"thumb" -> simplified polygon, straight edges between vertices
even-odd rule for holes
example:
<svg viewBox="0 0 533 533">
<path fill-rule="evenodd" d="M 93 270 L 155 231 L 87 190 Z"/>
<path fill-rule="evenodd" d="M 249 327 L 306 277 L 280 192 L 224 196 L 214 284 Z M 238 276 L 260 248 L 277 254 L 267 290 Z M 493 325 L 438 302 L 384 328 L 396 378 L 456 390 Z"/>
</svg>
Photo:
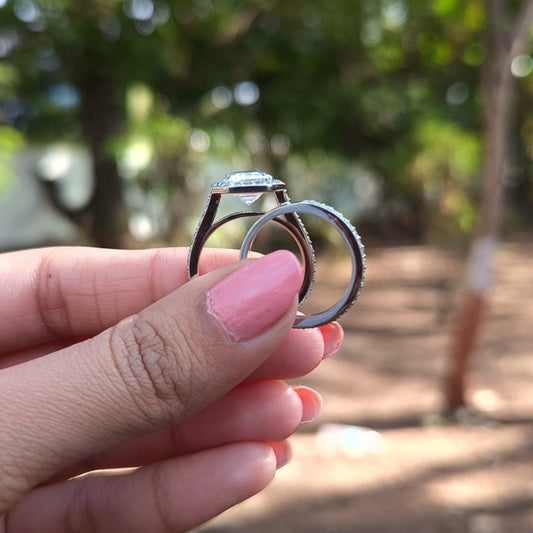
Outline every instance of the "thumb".
<svg viewBox="0 0 533 533">
<path fill-rule="evenodd" d="M 125 439 L 185 420 L 226 393 L 264 362 L 289 331 L 294 320 L 302 272 L 298 261 L 290 252 L 278 251 L 262 258 L 228 266 L 191 281 L 138 314 L 126 319 L 92 339 L 25 364 L 9 368 L 0 374 L 0 451 L 0 515 L 31 488 L 52 476 L 56 471 Z"/>
</svg>

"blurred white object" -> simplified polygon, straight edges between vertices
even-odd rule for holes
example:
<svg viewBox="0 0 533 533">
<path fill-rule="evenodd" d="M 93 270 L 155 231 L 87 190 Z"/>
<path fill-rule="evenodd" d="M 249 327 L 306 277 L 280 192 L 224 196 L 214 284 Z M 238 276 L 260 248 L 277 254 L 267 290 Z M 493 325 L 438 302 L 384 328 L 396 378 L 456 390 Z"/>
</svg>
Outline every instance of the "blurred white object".
<svg viewBox="0 0 533 533">
<path fill-rule="evenodd" d="M 56 143 L 46 147 L 37 155 L 38 159 L 35 163 L 37 176 L 44 181 L 53 182 L 56 186 L 57 199 L 62 207 L 68 211 L 78 211 L 87 205 L 94 191 L 94 180 L 92 174 L 92 161 L 88 150 L 82 146 L 65 143 Z"/>
<path fill-rule="evenodd" d="M 370 454 L 377 455 L 382 453 L 383 449 L 383 438 L 379 433 L 371 429 L 363 427 L 350 425 L 330 423 L 319 426 L 316 436 L 316 446 L 320 453 L 327 456 L 342 455 L 352 458 L 359 458 Z"/>
<path fill-rule="evenodd" d="M 63 145 L 51 145 L 49 146 L 27 146 L 14 155 L 10 164 L 9 173 L 0 191 L 0 250 L 8 250 L 53 244 L 64 244 L 76 242 L 78 231 L 76 225 L 54 207 L 47 196 L 43 181 L 54 182 L 57 192 L 58 200 L 66 210 L 74 211 L 83 207 L 89 200 L 93 191 L 93 184 L 91 164 L 87 151 L 82 148 Z"/>
</svg>

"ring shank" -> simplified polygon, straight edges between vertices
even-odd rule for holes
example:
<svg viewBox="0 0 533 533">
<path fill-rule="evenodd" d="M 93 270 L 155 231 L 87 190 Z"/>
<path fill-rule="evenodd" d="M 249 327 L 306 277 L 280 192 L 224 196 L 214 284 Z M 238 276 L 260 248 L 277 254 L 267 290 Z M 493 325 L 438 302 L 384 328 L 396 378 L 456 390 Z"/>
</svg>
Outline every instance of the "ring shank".
<svg viewBox="0 0 533 533">
<path fill-rule="evenodd" d="M 243 241 L 240 252 L 240 258 L 243 259 L 247 257 L 258 233 L 267 223 L 282 215 L 293 213 L 307 214 L 316 216 L 326 221 L 336 229 L 347 245 L 350 255 L 352 267 L 350 281 L 347 289 L 342 298 L 330 308 L 318 314 L 297 316 L 293 328 L 310 328 L 320 326 L 335 320 L 351 307 L 359 293 L 364 281 L 365 261 L 364 247 L 356 230 L 346 218 L 331 207 L 315 201 L 307 200 L 296 203 L 282 205 L 268 212 L 253 224 Z"/>
<path fill-rule="evenodd" d="M 314 278 L 315 268 L 315 261 L 313 249 L 308 240 L 306 234 L 302 232 L 300 227 L 295 225 L 292 221 L 276 216 L 273 220 L 284 228 L 295 241 L 302 257 L 304 266 L 304 279 L 299 294 L 299 303 L 301 304 L 309 294 L 311 290 Z M 212 234 L 225 224 L 234 220 L 242 218 L 263 216 L 265 212 L 251 212 L 246 211 L 231 214 L 224 217 L 197 235 L 191 248 L 188 267 L 189 279 L 198 273 L 199 260 L 201 251 Z"/>
</svg>

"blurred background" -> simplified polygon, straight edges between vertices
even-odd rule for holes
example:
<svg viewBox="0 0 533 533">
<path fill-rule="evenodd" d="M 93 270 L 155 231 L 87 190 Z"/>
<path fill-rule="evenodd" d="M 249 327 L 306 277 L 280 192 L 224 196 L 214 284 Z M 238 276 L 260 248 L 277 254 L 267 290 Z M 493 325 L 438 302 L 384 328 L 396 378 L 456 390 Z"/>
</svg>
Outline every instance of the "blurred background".
<svg viewBox="0 0 533 533">
<path fill-rule="evenodd" d="M 324 393 L 325 411 L 321 422 L 304 428 L 294 439 L 296 458 L 268 491 L 205 526 L 204 531 L 352 532 L 522 532 L 533 531 L 533 453 L 532 340 L 533 112 L 529 111 L 533 95 L 533 2 L 505 0 L 347 0 L 342 2 L 261 0 L 0 0 L 0 251 L 47 245 L 72 244 L 129 248 L 188 245 L 212 182 L 235 170 L 259 169 L 285 181 L 292 199 L 314 199 L 331 204 L 354 222 L 368 247 L 368 280 L 357 305 L 342 320 L 347 339 L 339 354 L 303 381 Z M 309 306 L 320 309 L 343 288 L 350 274 L 345 251 L 326 226 L 307 220 L 319 253 L 319 278 Z M 245 229 L 235 222 L 217 233 L 209 244 L 237 247 Z M 273 233 L 266 245 L 278 247 L 283 238 Z"/>
</svg>

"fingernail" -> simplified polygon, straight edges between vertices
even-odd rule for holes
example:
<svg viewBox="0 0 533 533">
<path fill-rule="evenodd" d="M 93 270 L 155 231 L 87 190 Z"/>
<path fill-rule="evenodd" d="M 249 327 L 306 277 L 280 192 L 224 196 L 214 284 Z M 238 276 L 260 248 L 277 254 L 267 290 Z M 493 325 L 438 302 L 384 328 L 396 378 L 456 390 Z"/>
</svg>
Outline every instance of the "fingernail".
<svg viewBox="0 0 533 533">
<path fill-rule="evenodd" d="M 326 359 L 337 353 L 341 346 L 343 341 L 344 333 L 342 328 L 340 324 L 336 322 L 332 322 L 319 327 L 322 334 L 324 342 L 324 350 L 323 359 Z"/>
<path fill-rule="evenodd" d="M 313 422 L 318 419 L 322 411 L 323 403 L 321 395 L 314 390 L 308 387 L 299 386 L 294 388 L 301 400 L 303 409 L 301 424 Z"/>
<path fill-rule="evenodd" d="M 246 341 L 262 333 L 284 316 L 292 304 L 299 291 L 302 280 L 302 273 L 299 261 L 293 254 L 285 250 L 279 250 L 263 257 L 250 261 L 215 285 L 207 293 L 207 311 L 216 321 L 229 339 L 234 342 Z"/>
<path fill-rule="evenodd" d="M 291 447 L 290 443 L 286 440 L 282 441 L 269 443 L 272 447 L 276 457 L 276 468 L 278 469 L 289 463 L 293 456 Z"/>
</svg>

